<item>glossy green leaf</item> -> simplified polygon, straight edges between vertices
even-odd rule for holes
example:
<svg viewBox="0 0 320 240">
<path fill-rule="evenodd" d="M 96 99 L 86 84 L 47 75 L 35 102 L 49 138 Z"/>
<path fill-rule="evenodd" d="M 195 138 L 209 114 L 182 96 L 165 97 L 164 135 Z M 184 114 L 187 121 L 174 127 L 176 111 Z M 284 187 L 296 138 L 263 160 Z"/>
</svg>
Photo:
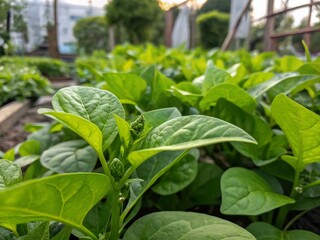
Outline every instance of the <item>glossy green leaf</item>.
<svg viewBox="0 0 320 240">
<path fill-rule="evenodd" d="M 271 79 L 255 86 L 249 89 L 248 88 L 248 93 L 255 99 L 259 98 L 261 96 L 268 91 L 279 84 L 284 81 L 290 81 L 293 79 L 299 79 L 300 77 L 301 76 L 296 73 L 288 73 L 284 74 L 279 74 L 274 77 Z"/>
<path fill-rule="evenodd" d="M 225 240 L 229 239 L 238 240 L 256 240 L 249 232 L 237 225 L 228 221 L 215 217 L 199 213 L 187 212 L 164 212 L 166 211 L 149 214 L 143 217 L 138 220 L 131 225 L 124 235 L 123 240 L 164 240 L 162 239 L 171 240 L 175 240 L 179 239 L 188 240 Z"/>
<path fill-rule="evenodd" d="M 255 86 L 269 80 L 274 77 L 274 73 L 270 72 L 257 72 L 250 74 L 247 80 L 246 79 L 243 85 L 243 88 L 247 89 Z"/>
<path fill-rule="evenodd" d="M 58 121 L 62 123 L 72 130 L 78 134 L 91 145 L 92 148 L 96 151 L 98 155 L 102 153 L 103 152 L 102 147 L 102 134 L 99 128 L 93 123 L 83 118 L 73 114 L 60 112 L 56 112 L 49 109 L 39 109 L 39 113 L 46 115 L 51 116 Z"/>
<path fill-rule="evenodd" d="M 286 94 L 290 94 L 293 95 L 300 91 L 301 91 L 307 88 L 315 85 L 315 84 L 320 82 L 320 77 L 315 75 L 298 75 L 300 76 L 289 78 L 287 79 L 278 84 L 268 91 L 268 96 L 272 99 L 274 99 L 277 95 L 282 93 Z"/>
<path fill-rule="evenodd" d="M 178 162 L 165 173 L 152 188 L 153 191 L 161 195 L 168 195 L 176 193 L 183 189 L 191 183 L 195 178 L 197 174 L 197 169 L 198 165 L 197 161 L 199 156 L 199 152 L 195 149 L 196 150 L 189 151 L 191 152 Z"/>
<path fill-rule="evenodd" d="M 48 169 L 52 170 L 57 173 L 80 172 L 91 172 L 94 168 L 96 164 L 97 160 L 97 155 L 90 145 L 88 146 L 87 142 L 83 140 L 73 140 L 69 141 L 63 142 L 52 147 L 45 151 L 41 156 L 40 160 L 42 165 Z"/>
<path fill-rule="evenodd" d="M 251 224 L 246 228 L 251 234 L 255 236 L 257 240 L 305 240 L 316 240 L 320 239 L 320 236 L 314 233 L 308 231 L 302 230 L 298 230 L 282 231 L 271 225 L 267 223 L 261 222 L 256 222 Z"/>
<path fill-rule="evenodd" d="M 143 113 L 143 115 L 145 119 L 145 125 L 154 128 L 169 120 L 182 116 L 178 109 L 174 108 L 164 108 L 162 109 L 158 109 L 150 111 Z"/>
<path fill-rule="evenodd" d="M 169 169 L 177 162 L 183 158 L 186 153 L 187 152 L 183 153 L 183 151 L 174 151 L 172 152 L 163 152 L 152 157 L 139 166 L 135 171 L 131 177 L 135 179 L 139 179 L 142 181 L 135 181 L 130 184 L 130 198 L 126 207 L 126 208 L 121 216 L 122 220 L 129 212 L 142 196 L 155 182 L 158 179 Z"/>
<path fill-rule="evenodd" d="M 274 192 L 269 184 L 260 176 L 256 173 L 252 171 L 242 168 L 235 167 L 227 170 L 222 176 L 221 182 L 222 198 L 222 203 L 220 208 L 221 212 L 225 214 L 242 215 L 258 215 L 269 211 L 276 208 L 295 202 L 295 200 L 286 196 L 278 194 Z"/>
<path fill-rule="evenodd" d="M 31 230 L 28 234 L 23 236 L 17 239 L 22 240 L 36 240 L 34 239 L 41 240 L 48 240 L 50 239 L 49 226 L 49 222 L 42 222 L 42 223 L 38 225 L 35 229 Z"/>
<path fill-rule="evenodd" d="M 20 167 L 15 163 L 14 162 L 1 159 L 0 160 L 0 191 L 7 188 L 9 186 L 21 181 L 22 177 L 22 173 Z"/>
<path fill-rule="evenodd" d="M 131 143 L 132 141 L 131 131 L 131 127 L 129 123 L 124 119 L 118 116 L 119 115 L 114 115 L 115 120 L 117 125 L 120 139 L 123 146 L 127 149 Z"/>
<path fill-rule="evenodd" d="M 224 83 L 230 79 L 231 77 L 229 73 L 222 69 L 216 67 L 212 62 L 213 61 L 209 61 L 204 75 L 204 80 L 202 86 L 202 94 L 205 95 L 206 95 L 209 90 L 213 87 L 218 85 L 219 84 Z"/>
<path fill-rule="evenodd" d="M 296 163 L 294 168 L 300 172 L 306 165 L 320 160 L 320 118 L 318 115 L 292 100 L 284 95 L 281 94 L 275 98 L 272 104 L 272 115 L 277 123 L 281 128 L 284 132 L 289 142 L 293 152 L 293 154 L 297 159 Z"/>
<path fill-rule="evenodd" d="M 103 151 L 111 144 L 117 134 L 116 128 L 116 124 L 114 119 L 113 114 L 115 114 L 125 119 L 125 113 L 123 108 L 121 104 L 115 95 L 107 91 L 94 88 L 77 86 L 73 86 L 59 90 L 54 96 L 52 100 L 52 104 L 55 111 L 60 112 L 70 113 L 81 117 L 94 124 L 99 128 L 102 133 L 103 139 Z M 130 87 L 126 86 L 126 90 Z M 82 135 L 78 133 L 80 136 Z"/>
<path fill-rule="evenodd" d="M 40 143 L 41 147 L 41 151 L 39 152 L 42 152 L 49 148 L 50 147 L 60 142 L 61 142 L 61 136 L 59 136 L 59 133 L 51 133 L 51 125 L 46 125 L 48 126 L 45 126 L 39 130 L 28 135 L 27 139 L 30 140 L 34 140 Z"/>
<path fill-rule="evenodd" d="M 223 83 L 225 84 L 220 84 L 210 89 L 204 96 L 199 105 L 202 110 L 209 110 L 211 106 L 215 106 L 218 100 L 222 98 L 223 98 L 233 103 L 246 111 L 250 113 L 253 112 L 256 107 L 256 103 L 254 99 L 245 91 L 236 85 L 227 83 Z"/>
<path fill-rule="evenodd" d="M 53 240 L 64 240 L 69 239 L 71 234 L 72 228 L 68 226 L 65 227 L 57 234 L 52 238 L 50 239 Z"/>
<path fill-rule="evenodd" d="M 142 78 L 137 75 L 130 73 L 115 73 L 109 72 L 103 74 L 103 77 L 107 84 L 107 89 L 113 93 L 121 100 L 128 100 L 134 102 L 135 104 L 139 103 L 139 102 L 145 91 L 147 86 L 146 81 Z"/>
<path fill-rule="evenodd" d="M 202 97 L 200 89 L 189 82 L 181 82 L 181 83 L 174 85 L 176 86 L 171 86 L 171 88 L 170 89 L 174 96 L 181 100 L 183 102 L 189 103 L 192 106 L 197 106 Z"/>
<path fill-rule="evenodd" d="M 132 165 L 138 166 L 147 159 L 162 151 L 171 151 L 187 149 L 223 142 L 232 141 L 240 141 L 252 143 L 256 141 L 249 135 L 241 129 L 231 124 L 215 118 L 199 115 L 192 116 L 178 117 L 164 123 L 151 131 L 144 139 L 139 149 L 130 153 L 128 158 Z"/>
<path fill-rule="evenodd" d="M 5 228 L 1 227 L 0 228 L 0 240 L 15 240 L 16 238 L 12 232 Z"/>
<path fill-rule="evenodd" d="M 35 140 L 28 140 L 24 142 L 19 146 L 19 152 L 20 156 L 36 155 L 40 155 L 41 153 L 41 146 L 39 142 Z"/>
<path fill-rule="evenodd" d="M 111 186 L 110 181 L 105 175 L 93 173 L 73 173 L 69 174 L 62 174 L 44 178 L 27 181 L 9 188 L 0 192 L 0 222 L 13 223 L 20 223 L 39 220 L 49 220 L 62 222 L 76 228 L 95 239 L 97 239 L 92 233 L 82 226 L 83 219 L 91 208 L 109 191 Z"/>
<path fill-rule="evenodd" d="M 6 152 L 4 154 L 2 157 L 2 158 L 7 160 L 14 161 L 15 159 L 15 150 L 16 149 L 12 148 L 10 149 Z"/>
</svg>

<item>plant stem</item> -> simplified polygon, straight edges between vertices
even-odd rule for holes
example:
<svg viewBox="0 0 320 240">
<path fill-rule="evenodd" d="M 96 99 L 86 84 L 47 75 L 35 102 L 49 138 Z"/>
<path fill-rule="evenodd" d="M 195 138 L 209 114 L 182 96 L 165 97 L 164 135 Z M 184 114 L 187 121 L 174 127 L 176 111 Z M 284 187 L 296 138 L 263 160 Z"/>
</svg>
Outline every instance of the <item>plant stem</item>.
<svg viewBox="0 0 320 240">
<path fill-rule="evenodd" d="M 308 211 L 304 211 L 300 213 L 293 217 L 286 225 L 283 230 L 283 231 L 287 231 L 288 228 L 298 219 Z"/>
<path fill-rule="evenodd" d="M 119 231 L 120 213 L 120 208 L 119 197 L 120 191 L 118 188 L 114 188 L 114 190 L 112 196 L 112 206 L 111 225 L 111 234 L 109 240 L 118 240 L 119 238 Z"/>
<path fill-rule="evenodd" d="M 108 176 L 112 183 L 113 185 L 114 180 L 113 176 L 112 176 L 106 160 L 103 153 L 99 153 L 98 156 L 101 164 L 106 175 Z"/>
</svg>

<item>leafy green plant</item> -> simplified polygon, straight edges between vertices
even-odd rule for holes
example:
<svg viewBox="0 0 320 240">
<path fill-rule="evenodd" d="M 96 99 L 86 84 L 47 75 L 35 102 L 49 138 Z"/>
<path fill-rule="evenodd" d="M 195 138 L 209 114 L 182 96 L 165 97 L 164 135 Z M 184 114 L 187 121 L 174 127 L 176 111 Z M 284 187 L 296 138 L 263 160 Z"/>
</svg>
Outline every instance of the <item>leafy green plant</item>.
<svg viewBox="0 0 320 240">
<path fill-rule="evenodd" d="M 163 109 L 147 112 L 130 124 L 125 119 L 125 112 L 118 99 L 110 92 L 93 88 L 83 87 L 70 87 L 58 91 L 53 98 L 53 110 L 43 108 L 40 112 L 57 120 L 81 136 L 92 148 L 99 158 L 103 173 L 62 173 L 47 177 L 27 181 L 11 186 L 0 192 L 1 205 L 0 209 L 2 226 L 12 230 L 16 235 L 20 234 L 16 224 L 32 221 L 56 221 L 66 224 L 66 234 L 70 234 L 70 227 L 82 231 L 73 233 L 79 236 L 83 234 L 93 239 L 117 239 L 135 213 L 140 199 L 156 180 L 174 165 L 188 156 L 193 156 L 188 153 L 189 149 L 221 142 L 232 141 L 255 143 L 255 139 L 239 128 L 216 118 L 205 116 L 181 116 L 175 109 Z M 163 218 L 163 229 L 169 224 L 168 232 L 174 234 L 172 239 L 180 234 L 187 234 L 189 240 L 199 233 L 199 239 L 210 238 L 219 239 L 226 234 L 241 239 L 254 239 L 251 234 L 239 227 L 227 221 L 201 214 L 195 213 L 191 214 L 180 212 L 175 214 L 171 213 L 165 213 L 149 215 L 130 226 L 124 235 L 124 239 L 131 239 L 132 234 L 141 239 L 148 239 L 151 234 L 150 230 Z M 41 162 L 49 165 L 53 172 L 61 172 L 51 165 L 60 158 L 58 151 L 64 152 L 68 155 L 62 148 L 72 149 L 84 146 L 78 140 L 68 144 L 57 145 L 44 153 L 41 157 Z M 16 165 L 12 170 L 1 172 L 3 179 L 18 178 L 20 170 Z M 187 228 L 177 231 L 182 218 L 194 225 L 193 231 Z M 145 220 L 149 223 L 150 227 L 138 236 L 137 232 Z M 98 226 L 91 221 L 99 218 L 104 224 Z M 6 185 L 11 185 L 20 179 L 16 180 L 5 181 Z M 119 134 L 120 145 L 115 144 L 116 134 Z M 153 170 L 146 176 L 140 173 L 147 173 L 151 163 Z M 40 195 L 45 196 L 35 202 L 35 198 Z M 74 157 L 73 164 L 81 164 Z M 48 232 L 48 228 L 43 227 L 41 231 Z M 58 169 L 65 169 L 62 162 Z M 106 153 L 113 157 L 107 160 Z M 102 211 L 96 210 L 98 206 L 102 207 Z M 217 228 L 221 229 L 219 233 L 213 230 Z M 80 158 L 86 158 L 83 152 Z M 199 224 L 202 220 L 206 225 Z M 6 160 L 0 160 L 10 163 L 15 164 Z M 94 162 L 95 157 L 91 155 Z"/>
</svg>

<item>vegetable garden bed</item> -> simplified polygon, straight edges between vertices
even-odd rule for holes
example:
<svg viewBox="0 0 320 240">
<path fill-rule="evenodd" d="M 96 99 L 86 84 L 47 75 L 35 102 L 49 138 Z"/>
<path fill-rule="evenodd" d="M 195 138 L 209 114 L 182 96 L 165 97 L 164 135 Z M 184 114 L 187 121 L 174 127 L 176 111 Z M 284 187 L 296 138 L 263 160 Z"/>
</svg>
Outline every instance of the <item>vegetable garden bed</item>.
<svg viewBox="0 0 320 240">
<path fill-rule="evenodd" d="M 158 48 L 148 45 L 145 49 L 134 46 L 117 47 L 111 54 L 94 58 L 82 58 L 76 62 L 76 72 L 86 86 L 72 86 L 61 89 L 52 97 L 52 109 L 44 108 L 38 112 L 55 121 L 45 124 L 31 124 L 27 127 L 31 132 L 26 141 L 5 153 L 0 163 L 6 171 L 0 172 L 5 180 L 3 189 L 0 193 L 0 222 L 4 223 L 0 231 L 13 239 L 19 236 L 31 237 L 51 234 L 52 239 L 67 239 L 71 236 L 81 239 L 128 240 L 160 239 L 173 240 L 179 239 L 194 240 L 220 239 L 259 240 L 269 236 L 273 240 L 283 239 L 298 240 L 303 239 L 318 240 L 317 230 L 318 218 L 305 230 L 300 230 L 299 217 L 310 219 L 320 206 L 320 144 L 320 107 L 320 58 L 312 60 L 306 50 L 306 61 L 291 56 L 277 57 L 272 52 L 252 55 L 244 51 L 222 53 L 218 51 L 204 52 L 200 50 L 189 52 L 183 50 Z"/>
</svg>

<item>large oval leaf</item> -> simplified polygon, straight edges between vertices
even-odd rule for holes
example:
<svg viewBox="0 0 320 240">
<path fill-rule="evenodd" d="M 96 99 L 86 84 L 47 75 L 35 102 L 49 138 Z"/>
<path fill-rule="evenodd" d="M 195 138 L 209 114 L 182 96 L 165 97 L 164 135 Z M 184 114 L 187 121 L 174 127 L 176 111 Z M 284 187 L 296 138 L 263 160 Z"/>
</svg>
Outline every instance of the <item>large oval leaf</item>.
<svg viewBox="0 0 320 240">
<path fill-rule="evenodd" d="M 2 190 L 8 187 L 9 186 L 21 181 L 22 177 L 22 173 L 20 167 L 15 163 L 11 161 L 3 160 L 5 159 L 0 159 L 0 190 Z"/>
<path fill-rule="evenodd" d="M 256 173 L 252 171 L 242 168 L 235 167 L 229 169 L 222 175 L 221 182 L 222 197 L 221 212 L 225 214 L 242 215 L 258 215 L 269 211 L 287 204 L 294 203 L 295 200 L 284 195 L 279 194 L 274 192 L 269 184 L 261 177 Z"/>
<path fill-rule="evenodd" d="M 150 214 L 141 218 L 132 224 L 126 232 L 122 240 L 178 240 L 176 239 L 185 240 L 225 240 L 229 239 L 238 240 L 256 240 L 249 232 L 237 225 L 225 220 L 215 217 L 203 214 L 190 212 L 176 212 L 159 212 Z"/>
<path fill-rule="evenodd" d="M 160 152 L 165 151 L 170 151 L 188 149 L 201 146 L 230 141 L 238 141 L 256 143 L 254 139 L 243 130 L 227 122 L 211 117 L 199 115 L 194 115 L 192 116 L 178 117 L 164 123 L 152 130 L 146 137 L 139 148 L 140 149 L 130 153 L 128 158 L 132 165 L 139 166 L 143 161 Z"/>
<path fill-rule="evenodd" d="M 93 123 L 98 126 L 102 133 L 103 139 L 103 151 L 111 144 L 117 134 L 115 121 L 113 117 L 113 113 L 125 119 L 125 113 L 123 108 L 120 102 L 116 96 L 110 92 L 107 91 L 89 87 L 75 86 L 60 89 L 53 97 L 52 102 L 54 110 L 60 112 L 71 113 L 81 117 Z"/>
<path fill-rule="evenodd" d="M 13 223 L 21 223 L 30 221 L 49 220 L 58 221 L 69 225 L 76 228 L 95 239 L 97 238 L 82 225 L 83 220 L 89 211 L 101 198 L 107 194 L 111 186 L 110 181 L 105 175 L 94 173 L 71 173 L 69 174 L 62 174 L 24 182 L 0 192 L 0 222 Z"/>
<path fill-rule="evenodd" d="M 95 152 L 90 145 L 88 146 L 87 142 L 82 140 L 73 140 L 71 141 L 63 142 L 52 147 L 44 152 L 41 156 L 40 160 L 43 166 L 58 173 L 77 172 L 90 172 L 94 169 L 97 160 L 97 156 Z"/>
<path fill-rule="evenodd" d="M 272 115 L 277 123 L 281 128 L 284 132 L 289 142 L 292 149 L 293 153 L 296 158 L 296 162 L 291 164 L 296 170 L 301 171 L 306 165 L 320 160 L 320 116 L 309 110 L 282 94 L 277 96 L 274 100 L 272 104 Z"/>
</svg>

